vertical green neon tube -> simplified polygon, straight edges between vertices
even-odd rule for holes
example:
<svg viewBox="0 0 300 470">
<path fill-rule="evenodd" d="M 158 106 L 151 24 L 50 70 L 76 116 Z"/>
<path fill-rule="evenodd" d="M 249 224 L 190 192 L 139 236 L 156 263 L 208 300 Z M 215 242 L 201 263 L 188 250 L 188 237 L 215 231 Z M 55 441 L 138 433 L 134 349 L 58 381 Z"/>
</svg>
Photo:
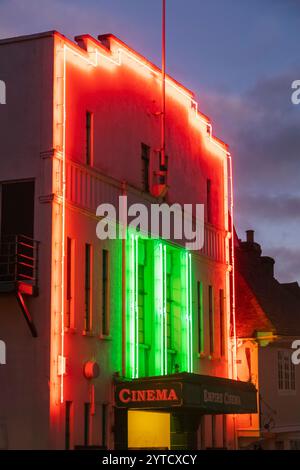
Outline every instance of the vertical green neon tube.
<svg viewBox="0 0 300 470">
<path fill-rule="evenodd" d="M 188 253 L 188 307 L 188 320 L 189 342 L 189 354 L 188 352 L 189 360 L 189 367 L 188 372 L 193 372 L 193 335 L 192 314 L 192 266 L 191 253 Z"/>
<path fill-rule="evenodd" d="M 188 372 L 192 372 L 193 366 L 193 355 L 192 332 L 192 283 L 191 260 L 191 254 L 187 252 L 181 252 L 181 284 L 182 296 L 181 295 L 182 306 L 182 362 L 184 365 L 184 370 Z"/>
<path fill-rule="evenodd" d="M 166 273 L 165 258 L 166 248 L 160 241 L 156 241 L 154 248 L 154 263 L 155 295 L 155 375 L 164 375 L 166 372 L 166 353 L 167 355 L 166 346 L 166 284 L 165 277 Z"/>
<path fill-rule="evenodd" d="M 135 235 L 134 238 L 135 268 L 135 277 L 134 288 L 135 286 L 134 293 L 134 303 L 135 309 L 134 307 L 135 321 L 135 378 L 139 378 L 139 320 L 138 297 L 138 265 L 139 261 L 138 252 L 138 235 Z"/>
<path fill-rule="evenodd" d="M 130 286 L 129 291 L 130 315 L 130 376 L 133 379 L 135 375 L 135 347 L 134 349 L 135 341 L 135 325 L 134 321 L 135 311 L 135 288 L 134 290 L 135 284 L 135 260 L 134 243 L 135 241 L 133 233 L 130 236 L 130 247 L 129 251 L 130 255 L 130 275 L 129 282 Z"/>
<path fill-rule="evenodd" d="M 168 362 L 167 341 L 167 283 L 166 279 L 167 265 L 167 258 L 166 245 L 164 245 L 163 248 L 163 333 L 164 331 L 163 340 L 163 347 L 162 352 L 163 350 L 164 364 L 164 374 L 168 374 Z"/>
<path fill-rule="evenodd" d="M 198 286 L 199 292 L 198 290 L 197 294 L 199 298 L 200 308 L 200 312 L 198 312 L 198 334 L 200 334 L 199 351 L 200 353 L 204 353 L 204 320 L 203 299 L 203 283 L 199 281 Z"/>
<path fill-rule="evenodd" d="M 139 347 L 138 342 L 138 287 L 137 283 L 138 279 L 138 247 L 137 236 L 132 233 L 127 237 L 127 290 L 126 288 L 127 298 L 126 302 L 127 308 L 127 316 L 126 329 L 128 333 L 127 336 L 127 355 L 126 364 L 127 376 L 130 378 L 138 378 L 138 351 Z"/>
</svg>

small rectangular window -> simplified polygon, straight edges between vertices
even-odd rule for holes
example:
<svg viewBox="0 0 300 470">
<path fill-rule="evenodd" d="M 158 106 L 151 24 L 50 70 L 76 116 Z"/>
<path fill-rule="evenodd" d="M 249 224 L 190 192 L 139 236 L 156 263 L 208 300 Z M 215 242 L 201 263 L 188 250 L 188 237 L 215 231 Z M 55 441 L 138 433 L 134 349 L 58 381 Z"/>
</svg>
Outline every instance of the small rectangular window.
<svg viewBox="0 0 300 470">
<path fill-rule="evenodd" d="M 295 365 L 291 362 L 291 358 L 290 361 L 290 386 L 291 390 L 295 390 L 296 389 L 295 374 Z"/>
<path fill-rule="evenodd" d="M 275 450 L 284 450 L 284 441 L 275 441 Z"/>
<path fill-rule="evenodd" d="M 90 408 L 90 403 L 84 403 L 84 446 L 88 446 L 90 443 L 90 415 L 91 417 Z"/>
<path fill-rule="evenodd" d="M 278 381 L 278 387 L 279 391 L 295 391 L 296 387 L 295 378 L 295 367 L 291 360 L 291 355 L 289 351 L 280 350 L 282 351 L 278 351 L 277 356 Z"/>
<path fill-rule="evenodd" d="M 93 163 L 93 113 L 88 111 L 86 113 L 86 164 L 88 165 L 92 165 Z"/>
<path fill-rule="evenodd" d="M 72 325 L 74 306 L 74 265 L 73 267 L 74 259 L 74 240 L 67 236 L 66 251 L 66 260 L 67 276 L 66 283 L 66 298 L 67 302 L 66 309 L 66 321 L 65 326 L 70 329 Z"/>
<path fill-rule="evenodd" d="M 142 169 L 142 180 L 143 190 L 147 192 L 149 192 L 150 188 L 149 174 L 150 164 L 150 147 L 145 144 L 142 143 L 141 146 Z"/>
<path fill-rule="evenodd" d="M 108 250 L 104 249 L 102 251 L 102 335 L 109 335 L 109 254 Z"/>
<path fill-rule="evenodd" d="M 92 252 L 91 245 L 86 243 L 85 248 L 85 310 L 84 327 L 85 331 L 90 331 L 91 327 L 91 295 L 92 291 L 91 286 L 91 270 L 92 266 L 91 257 Z"/>
<path fill-rule="evenodd" d="M 198 352 L 201 353 L 204 351 L 204 341 L 203 320 L 203 291 L 202 284 L 199 280 L 197 283 L 197 307 L 198 327 Z"/>
<path fill-rule="evenodd" d="M 205 450 L 206 448 L 206 431 L 207 433 L 206 424 L 206 419 L 205 415 L 203 415 L 201 416 L 200 433 L 200 437 L 201 441 L 200 446 L 201 444 L 201 450 Z"/>
<path fill-rule="evenodd" d="M 212 415 L 212 448 L 216 448 L 217 444 L 216 435 L 216 415 Z"/>
<path fill-rule="evenodd" d="M 289 390 L 290 386 L 290 379 L 289 362 L 289 356 L 288 358 L 286 354 L 284 356 L 284 386 L 285 390 Z"/>
<path fill-rule="evenodd" d="M 71 417 L 72 409 L 72 402 L 70 401 L 66 401 L 65 406 L 65 450 L 70 450 L 71 446 L 71 423 L 72 415 Z"/>
<path fill-rule="evenodd" d="M 223 448 L 226 449 L 227 447 L 227 415 L 222 415 L 223 419 L 222 422 L 223 420 Z"/>
<path fill-rule="evenodd" d="M 300 439 L 292 439 L 294 440 L 290 440 L 290 450 L 295 450 L 299 451 L 300 449 Z"/>
<path fill-rule="evenodd" d="M 219 307 L 220 319 L 219 317 L 220 325 L 220 355 L 224 357 L 225 351 L 225 336 L 224 331 L 225 333 L 224 304 L 224 290 L 220 288 L 219 295 Z"/>
<path fill-rule="evenodd" d="M 209 336 L 210 350 L 210 354 L 213 354 L 214 352 L 214 320 L 213 315 L 214 317 L 213 306 L 213 287 L 211 286 L 209 286 L 208 298 L 209 306 L 209 312 L 208 310 L 209 316 Z"/>
<path fill-rule="evenodd" d="M 211 181 L 209 178 L 207 181 L 207 195 L 206 199 L 207 209 L 207 222 L 210 223 L 212 222 L 212 217 L 211 210 L 212 212 L 211 201 Z"/>
<path fill-rule="evenodd" d="M 282 358 L 283 353 L 280 351 L 278 351 L 278 386 L 279 390 L 283 390 L 284 389 L 283 384 L 283 356 Z"/>
<path fill-rule="evenodd" d="M 34 212 L 35 190 L 35 181 L 11 181 L 13 182 L 3 183 L 0 186 L 1 201 L 0 212 L 0 217 L 1 227 L 0 238 L 15 235 L 24 235 L 31 238 L 34 238 Z"/>
</svg>

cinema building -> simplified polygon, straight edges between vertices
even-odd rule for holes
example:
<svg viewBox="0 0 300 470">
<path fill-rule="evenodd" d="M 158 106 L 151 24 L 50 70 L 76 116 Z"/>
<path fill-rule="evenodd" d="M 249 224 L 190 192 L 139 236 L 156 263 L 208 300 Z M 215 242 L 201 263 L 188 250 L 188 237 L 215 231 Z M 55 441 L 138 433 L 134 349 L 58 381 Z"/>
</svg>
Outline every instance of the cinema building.
<svg viewBox="0 0 300 470">
<path fill-rule="evenodd" d="M 0 41 L 1 80 L 6 84 L 6 105 L 0 107 L 1 159 L 0 174 L 1 192 L 0 335 L 6 346 L 6 364 L 0 366 L 0 449 L 72 449 L 77 447 L 186 449 L 201 448 L 236 448 L 236 415 L 256 412 L 256 389 L 252 384 L 236 380 L 236 359 L 234 288 L 234 257 L 232 253 L 232 192 L 231 161 L 227 146 L 213 135 L 210 120 L 199 112 L 193 93 L 170 77 L 166 76 L 165 159 L 161 159 L 162 75 L 160 69 L 112 35 L 76 37 L 74 42 L 55 31 Z M 152 203 L 205 204 L 204 244 L 200 251 L 188 250 L 180 240 L 155 239 L 125 227 L 126 239 L 100 240 L 97 236 L 97 207 L 104 202 L 118 206 L 120 196 L 127 196 L 128 204 L 142 203 L 149 208 Z"/>
</svg>

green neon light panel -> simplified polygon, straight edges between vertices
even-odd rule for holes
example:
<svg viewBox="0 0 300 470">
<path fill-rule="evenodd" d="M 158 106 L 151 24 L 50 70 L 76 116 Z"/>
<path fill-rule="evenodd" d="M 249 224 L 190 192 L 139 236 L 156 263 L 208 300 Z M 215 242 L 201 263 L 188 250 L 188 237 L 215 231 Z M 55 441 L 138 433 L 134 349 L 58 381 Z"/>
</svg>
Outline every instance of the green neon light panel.
<svg viewBox="0 0 300 470">
<path fill-rule="evenodd" d="M 126 377 L 133 378 L 150 375 L 164 375 L 182 371 L 192 372 L 193 368 L 192 359 L 193 355 L 192 332 L 192 277 L 191 254 L 184 250 L 170 245 L 161 240 L 153 240 L 136 233 L 128 233 L 126 244 Z"/>
</svg>

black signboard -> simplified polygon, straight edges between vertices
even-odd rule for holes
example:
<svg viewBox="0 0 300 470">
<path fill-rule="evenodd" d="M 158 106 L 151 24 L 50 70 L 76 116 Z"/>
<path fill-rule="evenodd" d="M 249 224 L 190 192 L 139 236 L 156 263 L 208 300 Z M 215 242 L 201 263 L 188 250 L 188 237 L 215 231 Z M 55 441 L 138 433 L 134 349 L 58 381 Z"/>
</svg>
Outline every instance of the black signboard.
<svg viewBox="0 0 300 470">
<path fill-rule="evenodd" d="M 116 383 L 115 401 L 118 408 L 138 408 L 142 409 L 149 408 L 160 408 L 185 407 L 191 409 L 195 409 L 206 414 L 257 413 L 257 392 L 253 384 L 225 378 L 187 373 L 182 373 L 161 377 L 149 377 Z"/>
</svg>

